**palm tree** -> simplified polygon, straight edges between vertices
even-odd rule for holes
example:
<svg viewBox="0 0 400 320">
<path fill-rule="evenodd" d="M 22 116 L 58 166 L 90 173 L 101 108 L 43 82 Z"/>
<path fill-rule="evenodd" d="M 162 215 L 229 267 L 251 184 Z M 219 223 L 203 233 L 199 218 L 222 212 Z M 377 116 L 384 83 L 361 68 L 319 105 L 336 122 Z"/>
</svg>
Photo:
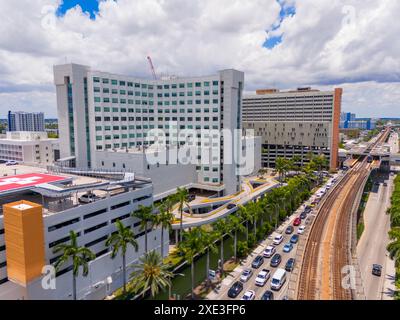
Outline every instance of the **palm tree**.
<svg viewBox="0 0 400 320">
<path fill-rule="evenodd" d="M 268 173 L 268 169 L 264 168 L 261 168 L 258 172 L 259 177 L 261 178 L 266 174 Z"/>
<path fill-rule="evenodd" d="M 184 255 L 185 259 L 191 266 L 191 298 L 194 299 L 194 259 L 196 255 L 204 249 L 204 241 L 202 237 L 202 233 L 200 228 L 195 228 L 190 231 L 184 233 L 184 241 L 179 242 L 179 249 Z"/>
<path fill-rule="evenodd" d="M 248 223 L 251 218 L 249 212 L 245 206 L 240 205 L 239 208 L 238 213 L 239 215 L 246 224 L 246 240 L 248 243 L 249 239 L 249 227 Z"/>
<path fill-rule="evenodd" d="M 117 231 L 109 236 L 106 242 L 106 247 L 112 247 L 112 251 L 111 258 L 114 259 L 120 250 L 121 253 L 123 265 L 122 264 L 123 270 L 123 293 L 126 294 L 126 252 L 129 244 L 137 251 L 138 249 L 138 244 L 135 238 L 133 231 L 129 227 L 125 227 L 121 221 L 117 220 L 115 224 Z"/>
<path fill-rule="evenodd" d="M 394 240 L 388 244 L 387 249 L 389 252 L 391 259 L 394 259 L 397 266 L 400 262 L 400 227 L 393 227 L 389 232 L 389 236 L 391 240 Z"/>
<path fill-rule="evenodd" d="M 213 253 L 217 252 L 217 247 L 215 244 L 216 239 L 217 241 L 218 234 L 215 232 L 208 232 L 202 228 L 201 227 L 201 232 L 202 232 L 201 236 L 203 243 L 204 250 L 206 253 L 206 265 L 207 285 L 208 283 L 209 278 L 210 262 L 210 252 L 214 252 Z"/>
<path fill-rule="evenodd" d="M 171 200 L 170 198 L 167 198 L 159 207 L 160 212 L 154 218 L 154 225 L 157 227 L 161 226 L 161 256 L 164 257 L 164 229 L 171 230 L 172 223 L 174 219 L 174 216 L 171 210 L 172 209 Z"/>
<path fill-rule="evenodd" d="M 180 215 L 180 241 L 182 241 L 183 237 L 183 211 L 185 206 L 187 206 L 189 209 L 190 211 L 189 202 L 189 194 L 186 188 L 177 188 L 177 192 L 175 195 L 176 199 L 178 202 L 178 208 Z"/>
<path fill-rule="evenodd" d="M 282 185 L 283 180 L 285 177 L 285 175 L 288 170 L 288 163 L 286 159 L 281 157 L 278 157 L 275 162 L 276 170 L 278 172 L 279 176 L 279 180 Z"/>
<path fill-rule="evenodd" d="M 293 168 L 296 172 L 297 176 L 298 175 L 301 167 L 302 166 L 297 163 L 301 163 L 302 157 L 298 155 L 294 155 L 292 159 L 293 163 Z"/>
<path fill-rule="evenodd" d="M 136 211 L 132 213 L 132 216 L 136 218 L 140 219 L 140 230 L 145 231 L 145 253 L 149 252 L 148 251 L 148 236 L 147 238 L 148 232 L 148 225 L 153 223 L 154 216 L 153 213 L 153 207 L 151 206 L 147 207 L 142 205 L 139 205 L 139 209 Z"/>
<path fill-rule="evenodd" d="M 217 234 L 219 239 L 220 239 L 220 255 L 221 267 L 220 265 L 221 272 L 221 276 L 223 275 L 224 269 L 224 253 L 223 249 L 224 243 L 224 237 L 227 232 L 229 232 L 226 221 L 223 219 L 221 219 L 219 220 L 213 224 L 213 227 Z"/>
<path fill-rule="evenodd" d="M 163 264 L 163 259 L 157 251 L 154 250 L 147 253 L 140 258 L 138 263 L 132 266 L 134 270 L 130 276 L 132 280 L 133 287 L 132 288 L 134 293 L 144 295 L 149 289 L 153 299 L 159 292 L 161 288 L 162 291 L 167 287 L 171 288 L 171 279 L 174 275 L 170 270 L 169 272 L 170 265 Z"/>
<path fill-rule="evenodd" d="M 76 279 L 79 274 L 80 266 L 83 270 L 82 274 L 85 278 L 89 272 L 88 263 L 96 258 L 95 254 L 89 249 L 85 247 L 78 246 L 77 239 L 77 234 L 71 230 L 70 233 L 70 243 L 66 243 L 58 244 L 53 250 L 53 254 L 62 253 L 62 254 L 57 260 L 55 264 L 56 272 L 65 264 L 72 260 L 73 273 L 73 300 L 77 299 Z"/>
<path fill-rule="evenodd" d="M 258 203 L 256 203 L 252 201 L 250 201 L 250 202 L 246 204 L 246 209 L 249 213 L 250 221 L 253 225 L 253 230 L 255 238 L 256 237 L 257 225 L 258 218 L 260 217 L 261 212 L 261 208 Z"/>
<path fill-rule="evenodd" d="M 234 257 L 236 261 L 237 259 L 237 233 L 239 232 L 243 232 L 245 229 L 244 225 L 243 227 L 243 222 L 241 218 L 239 216 L 235 215 L 231 215 L 227 220 L 228 220 L 228 230 L 229 228 L 232 232 L 233 230 L 234 246 Z M 230 235 L 232 234 L 230 233 L 229 233 Z"/>
<path fill-rule="evenodd" d="M 272 209 L 272 207 L 275 211 L 275 230 L 277 229 L 277 225 L 279 220 L 279 207 L 278 203 L 274 202 L 273 202 L 266 204 L 266 210 Z M 271 219 L 270 220 L 271 222 Z"/>
<path fill-rule="evenodd" d="M 318 171 L 318 182 L 321 183 L 321 174 L 323 169 L 329 166 L 328 160 L 327 159 L 324 154 L 321 154 L 317 156 L 312 156 L 310 159 L 310 166 Z"/>
</svg>

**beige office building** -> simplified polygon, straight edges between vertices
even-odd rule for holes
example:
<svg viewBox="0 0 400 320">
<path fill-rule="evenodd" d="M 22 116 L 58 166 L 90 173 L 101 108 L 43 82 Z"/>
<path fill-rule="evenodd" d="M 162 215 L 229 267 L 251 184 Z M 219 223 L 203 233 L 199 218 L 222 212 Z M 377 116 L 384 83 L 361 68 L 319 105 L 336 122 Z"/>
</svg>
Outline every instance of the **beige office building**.
<svg viewBox="0 0 400 320">
<path fill-rule="evenodd" d="M 255 135 L 262 137 L 262 167 L 275 167 L 275 160 L 279 157 L 291 158 L 298 154 L 301 160 L 298 164 L 302 165 L 308 161 L 307 154 L 311 152 L 316 155 L 323 154 L 329 159 L 330 169 L 336 169 L 338 165 L 339 126 L 341 109 L 342 89 L 338 88 L 331 91 L 321 91 L 308 88 L 300 88 L 292 91 L 281 91 L 274 89 L 258 90 L 255 95 L 244 96 L 243 103 L 243 129 L 255 129 Z"/>
</svg>

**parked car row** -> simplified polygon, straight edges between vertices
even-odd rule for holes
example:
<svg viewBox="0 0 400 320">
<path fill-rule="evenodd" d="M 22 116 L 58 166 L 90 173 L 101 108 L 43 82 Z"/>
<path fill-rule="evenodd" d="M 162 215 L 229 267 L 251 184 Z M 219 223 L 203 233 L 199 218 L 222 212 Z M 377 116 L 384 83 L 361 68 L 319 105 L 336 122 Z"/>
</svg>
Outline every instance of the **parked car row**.
<svg viewBox="0 0 400 320">
<path fill-rule="evenodd" d="M 336 177 L 323 189 L 318 192 L 317 197 L 314 201 L 304 207 L 303 211 L 292 221 L 291 225 L 287 226 L 283 233 L 290 236 L 289 241 L 282 246 L 282 253 L 278 252 L 278 246 L 283 243 L 285 239 L 284 235 L 280 234 L 276 235 L 272 240 L 272 244 L 268 245 L 261 254 L 255 257 L 251 264 L 251 268 L 244 269 L 240 277 L 240 281 L 236 281 L 231 287 L 228 292 L 228 297 L 235 298 L 244 290 L 244 283 L 250 281 L 255 271 L 261 268 L 254 280 L 255 287 L 264 287 L 270 278 L 270 290 L 266 290 L 261 297 L 261 300 L 274 300 L 274 295 L 273 291 L 279 291 L 283 286 L 287 279 L 287 273 L 293 271 L 296 263 L 295 258 L 291 257 L 287 260 L 284 266 L 280 268 L 284 254 L 289 254 L 300 239 L 300 235 L 304 234 L 306 227 L 312 220 L 313 216 L 311 215 L 313 208 L 333 185 L 336 181 Z M 254 300 L 256 297 L 256 289 L 252 290 L 247 290 L 240 299 L 242 300 Z M 271 269 L 263 267 L 266 259 L 270 259 L 269 266 Z M 276 268 L 275 273 L 272 268 Z M 287 299 L 286 295 L 283 299 Z M 295 227 L 298 227 L 296 232 Z M 375 268 L 378 274 L 377 268 Z"/>
</svg>

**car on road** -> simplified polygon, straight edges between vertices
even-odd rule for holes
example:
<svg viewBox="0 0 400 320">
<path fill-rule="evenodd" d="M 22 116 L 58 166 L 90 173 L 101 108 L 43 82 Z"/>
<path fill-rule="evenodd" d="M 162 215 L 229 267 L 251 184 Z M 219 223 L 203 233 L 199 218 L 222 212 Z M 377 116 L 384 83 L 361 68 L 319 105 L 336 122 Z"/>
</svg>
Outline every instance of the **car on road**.
<svg viewBox="0 0 400 320">
<path fill-rule="evenodd" d="M 312 217 L 313 216 L 308 216 L 305 221 L 305 225 L 307 225 L 311 223 Z"/>
<path fill-rule="evenodd" d="M 298 218 L 294 219 L 293 226 L 299 226 L 301 223 L 301 218 L 300 217 L 296 217 Z"/>
<path fill-rule="evenodd" d="M 264 259 L 263 256 L 259 256 L 261 255 L 257 256 L 253 261 L 252 264 L 252 268 L 257 269 L 264 263 Z"/>
<path fill-rule="evenodd" d="M 298 228 L 297 233 L 298 234 L 303 234 L 305 230 L 306 226 L 304 225 L 302 225 Z"/>
<path fill-rule="evenodd" d="M 305 219 L 307 217 L 307 213 L 304 211 L 300 214 L 300 218 L 303 219 Z"/>
<path fill-rule="evenodd" d="M 196 199 L 196 195 L 194 194 L 190 194 L 188 197 L 188 201 L 190 202 L 195 200 Z"/>
<path fill-rule="evenodd" d="M 5 165 L 8 166 L 18 165 L 18 162 L 14 160 L 10 160 L 6 162 Z"/>
<path fill-rule="evenodd" d="M 308 213 L 307 214 L 311 212 L 312 211 L 312 207 L 308 205 L 307 205 L 304 210 L 304 212 Z"/>
<path fill-rule="evenodd" d="M 245 269 L 242 273 L 240 279 L 241 282 L 246 282 L 250 279 L 253 274 L 253 271 L 250 269 Z"/>
<path fill-rule="evenodd" d="M 255 280 L 255 285 L 258 286 L 264 286 L 267 282 L 270 277 L 271 271 L 267 269 L 261 269 L 263 270 L 259 272 Z"/>
<path fill-rule="evenodd" d="M 268 290 L 262 295 L 261 300 L 274 300 L 274 295 L 272 291 Z"/>
<path fill-rule="evenodd" d="M 372 269 L 372 274 L 380 277 L 382 272 L 382 266 L 378 264 L 373 264 Z"/>
<path fill-rule="evenodd" d="M 270 264 L 271 267 L 278 267 L 281 262 L 282 258 L 280 254 L 276 253 L 271 259 Z"/>
<path fill-rule="evenodd" d="M 274 274 L 271 281 L 271 289 L 276 291 L 280 290 L 286 281 L 286 271 L 283 269 L 277 269 L 277 270 Z"/>
<path fill-rule="evenodd" d="M 276 248 L 273 246 L 266 246 L 268 247 L 264 250 L 263 255 L 265 258 L 269 258 L 276 252 Z"/>
<path fill-rule="evenodd" d="M 281 235 L 277 235 L 273 240 L 273 244 L 276 245 L 280 245 L 278 244 L 282 243 L 283 239 L 283 236 Z"/>
<path fill-rule="evenodd" d="M 232 298 L 236 298 L 243 289 L 243 284 L 240 282 L 238 281 L 234 283 L 228 291 L 228 297 Z"/>
<path fill-rule="evenodd" d="M 236 204 L 230 203 L 232 204 L 228 204 L 227 207 L 228 210 L 232 209 L 236 207 Z"/>
<path fill-rule="evenodd" d="M 241 299 L 242 300 L 254 300 L 255 298 L 255 292 L 252 290 L 250 290 L 246 292 L 245 293 Z"/>
<path fill-rule="evenodd" d="M 290 226 L 287 227 L 285 231 L 286 234 L 292 234 L 294 231 L 294 227 L 290 225 Z"/>
<path fill-rule="evenodd" d="M 286 243 L 283 248 L 283 252 L 288 253 L 293 249 L 293 244 L 289 242 L 290 243 Z"/>
<path fill-rule="evenodd" d="M 388 185 L 387 182 L 384 182 L 383 185 L 385 187 L 389 186 Z"/>
<path fill-rule="evenodd" d="M 289 258 L 285 266 L 285 270 L 289 272 L 291 272 L 294 268 L 295 260 L 294 258 L 290 258 L 290 260 Z"/>
<path fill-rule="evenodd" d="M 295 234 L 290 238 L 290 243 L 295 244 L 297 243 L 299 239 L 299 235 Z"/>
</svg>

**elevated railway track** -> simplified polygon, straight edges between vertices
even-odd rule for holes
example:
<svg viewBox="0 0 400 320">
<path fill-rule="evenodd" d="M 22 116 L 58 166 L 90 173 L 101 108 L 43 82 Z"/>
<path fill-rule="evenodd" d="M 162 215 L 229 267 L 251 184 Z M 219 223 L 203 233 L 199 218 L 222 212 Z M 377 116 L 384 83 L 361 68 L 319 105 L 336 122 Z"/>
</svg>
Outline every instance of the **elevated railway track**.
<svg viewBox="0 0 400 320">
<path fill-rule="evenodd" d="M 368 157 L 361 157 L 357 160 L 329 194 L 319 209 L 306 242 L 297 284 L 297 300 L 347 300 L 356 299 L 354 291 L 350 286 L 343 285 L 343 267 L 352 265 L 351 249 L 352 216 L 358 193 L 363 189 L 373 165 Z M 372 150 L 375 145 L 383 142 L 388 138 L 389 130 L 384 130 L 374 142 L 368 146 L 368 151 Z"/>
</svg>

